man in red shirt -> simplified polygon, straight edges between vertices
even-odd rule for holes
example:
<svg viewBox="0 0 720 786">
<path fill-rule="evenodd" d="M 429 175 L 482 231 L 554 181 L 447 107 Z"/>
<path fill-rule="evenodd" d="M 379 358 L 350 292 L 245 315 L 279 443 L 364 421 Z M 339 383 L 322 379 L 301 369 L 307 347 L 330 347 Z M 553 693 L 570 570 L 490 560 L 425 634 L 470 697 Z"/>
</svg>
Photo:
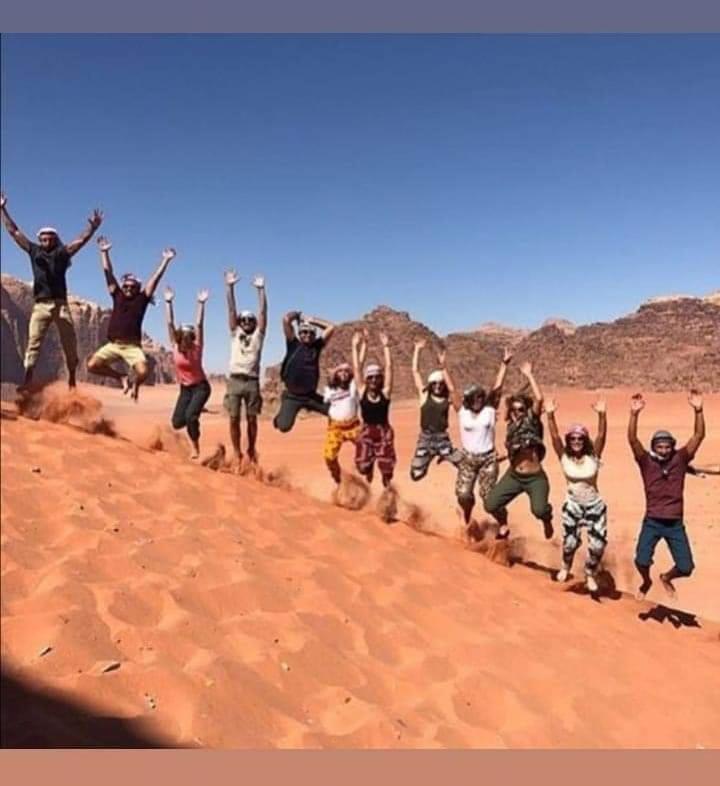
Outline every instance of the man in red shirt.
<svg viewBox="0 0 720 786">
<path fill-rule="evenodd" d="M 665 589 L 673 597 L 675 593 L 673 579 L 690 576 L 694 568 L 690 546 L 683 521 L 684 483 L 688 467 L 705 436 L 702 396 L 696 391 L 690 391 L 689 402 L 695 413 L 694 432 L 687 444 L 676 450 L 676 439 L 668 431 L 656 431 L 652 438 L 649 451 L 645 450 L 637 436 L 638 416 L 646 404 L 640 393 L 632 397 L 628 434 L 628 440 L 641 473 L 646 497 L 646 510 L 636 548 L 635 564 L 643 580 L 637 594 L 638 599 L 644 599 L 652 584 L 650 573 L 654 552 L 658 542 L 662 539 L 667 543 L 675 564 L 668 572 L 660 574 L 660 579 Z"/>
</svg>

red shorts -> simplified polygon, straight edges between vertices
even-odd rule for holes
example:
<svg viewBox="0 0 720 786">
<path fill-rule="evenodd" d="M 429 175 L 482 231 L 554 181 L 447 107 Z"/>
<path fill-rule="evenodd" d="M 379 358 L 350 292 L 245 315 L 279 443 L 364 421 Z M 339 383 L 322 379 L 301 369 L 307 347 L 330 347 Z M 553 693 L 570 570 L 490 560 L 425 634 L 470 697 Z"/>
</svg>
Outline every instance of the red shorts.
<svg viewBox="0 0 720 786">
<path fill-rule="evenodd" d="M 381 425 L 363 424 L 361 432 L 356 444 L 356 454 L 355 461 L 358 471 L 362 474 L 367 474 L 376 462 L 382 477 L 388 478 L 392 477 L 396 461 L 396 455 L 394 445 L 394 432 L 390 425 Z"/>
</svg>

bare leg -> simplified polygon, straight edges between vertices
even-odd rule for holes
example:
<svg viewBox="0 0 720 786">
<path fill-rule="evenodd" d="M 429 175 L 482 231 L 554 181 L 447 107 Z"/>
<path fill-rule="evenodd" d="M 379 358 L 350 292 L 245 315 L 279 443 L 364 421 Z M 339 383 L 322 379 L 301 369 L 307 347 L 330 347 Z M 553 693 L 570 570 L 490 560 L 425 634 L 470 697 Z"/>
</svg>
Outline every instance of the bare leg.
<svg viewBox="0 0 720 786">
<path fill-rule="evenodd" d="M 90 358 L 87 363 L 87 368 L 90 373 L 100 376 L 103 376 L 114 379 L 123 383 L 123 387 L 125 387 L 127 383 L 127 375 L 120 373 L 111 366 L 103 361 Z M 124 392 L 127 392 L 128 387 Z"/>
<path fill-rule="evenodd" d="M 230 427 L 229 425 L 231 443 L 233 448 L 234 455 L 233 460 L 233 464 L 237 467 L 239 467 L 242 460 L 241 441 L 241 437 L 240 418 L 238 413 L 238 418 L 232 417 L 230 419 Z"/>
<path fill-rule="evenodd" d="M 257 416 L 251 415 L 246 415 L 247 423 L 248 455 L 250 461 L 255 464 L 257 463 L 256 443 L 257 439 L 258 429 Z"/>
<path fill-rule="evenodd" d="M 146 363 L 138 363 L 133 367 L 134 373 L 134 377 L 131 395 L 132 399 L 137 403 L 139 396 L 139 388 L 146 379 L 148 374 L 148 368 Z"/>
<path fill-rule="evenodd" d="M 341 471 L 338 459 L 334 459 L 332 460 L 326 460 L 326 464 L 335 483 L 339 485 L 341 480 Z"/>
</svg>

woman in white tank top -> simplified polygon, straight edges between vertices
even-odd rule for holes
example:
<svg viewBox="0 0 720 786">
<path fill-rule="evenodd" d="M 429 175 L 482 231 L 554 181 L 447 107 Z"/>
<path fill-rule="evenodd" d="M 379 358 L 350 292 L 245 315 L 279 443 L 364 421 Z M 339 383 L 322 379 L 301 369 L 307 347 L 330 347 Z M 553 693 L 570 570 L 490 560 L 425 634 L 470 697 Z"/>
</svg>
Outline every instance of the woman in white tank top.
<svg viewBox="0 0 720 786">
<path fill-rule="evenodd" d="M 585 568 L 586 584 L 591 593 L 599 591 L 596 576 L 607 542 L 607 505 L 598 492 L 597 479 L 601 463 L 600 459 L 605 445 L 607 426 L 605 401 L 599 400 L 592 406 L 598 415 L 598 433 L 593 442 L 586 427 L 579 424 L 572 425 L 561 439 L 555 417 L 556 405 L 551 399 L 545 406 L 552 443 L 559 460 L 568 485 L 566 498 L 562 508 L 563 542 L 563 565 L 555 578 L 562 583 L 569 578 L 574 556 L 581 543 L 580 532 L 583 526 L 587 528 L 588 550 Z"/>
</svg>

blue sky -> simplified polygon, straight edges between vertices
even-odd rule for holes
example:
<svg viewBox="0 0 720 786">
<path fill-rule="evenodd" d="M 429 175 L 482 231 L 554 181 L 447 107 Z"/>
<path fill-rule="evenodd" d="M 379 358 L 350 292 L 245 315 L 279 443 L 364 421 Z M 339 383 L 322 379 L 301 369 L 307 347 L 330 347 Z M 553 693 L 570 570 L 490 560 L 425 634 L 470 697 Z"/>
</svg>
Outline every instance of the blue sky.
<svg viewBox="0 0 720 786">
<path fill-rule="evenodd" d="M 223 372 L 228 355 L 222 270 L 232 264 L 245 276 L 238 289 L 239 306 L 256 305 L 248 277 L 260 270 L 267 276 L 271 324 L 264 360 L 274 362 L 282 354 L 281 314 L 292 307 L 334 320 L 353 319 L 382 303 L 407 311 L 441 334 L 471 328 L 488 319 L 531 328 L 552 314 L 583 323 L 622 316 L 649 296 L 678 292 L 702 294 L 720 286 L 720 36 L 13 36 L 2 39 L 2 181 L 11 214 L 28 234 L 42 224 L 55 224 L 67 240 L 80 230 L 92 206 L 103 207 L 117 270 L 149 275 L 165 245 L 175 245 L 179 253 L 165 280 L 176 288 L 178 320 L 190 319 L 196 289 L 210 287 L 206 366 Z M 69 278 L 72 292 L 108 304 L 94 244 L 78 254 Z M 2 231 L 3 271 L 29 279 L 28 261 Z M 145 329 L 164 338 L 161 307 L 149 310 Z"/>
</svg>

